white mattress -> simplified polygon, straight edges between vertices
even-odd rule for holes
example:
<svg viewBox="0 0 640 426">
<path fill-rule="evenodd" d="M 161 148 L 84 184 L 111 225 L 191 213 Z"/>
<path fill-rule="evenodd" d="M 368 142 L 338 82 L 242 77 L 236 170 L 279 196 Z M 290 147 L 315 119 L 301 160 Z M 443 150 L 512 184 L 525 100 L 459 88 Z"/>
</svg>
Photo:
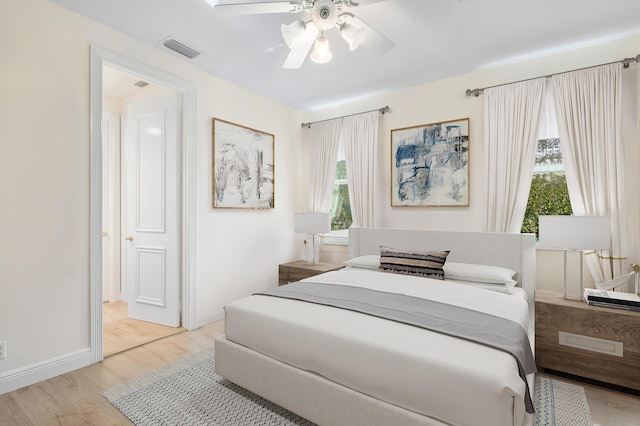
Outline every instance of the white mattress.
<svg viewBox="0 0 640 426">
<path fill-rule="evenodd" d="M 525 384 L 519 376 L 516 362 L 509 354 L 480 345 L 418 328 L 349 311 L 308 303 L 265 296 L 254 295 L 226 305 L 225 332 L 227 339 L 298 368 L 316 373 L 345 386 L 412 411 L 449 423 L 459 425 L 521 425 L 525 420 L 524 396 Z M 510 295 L 453 283 L 362 269 L 351 268 L 315 276 L 304 281 L 368 287 L 384 291 L 392 291 L 458 305 L 516 321 L 528 330 L 528 306 L 521 289 Z"/>
</svg>

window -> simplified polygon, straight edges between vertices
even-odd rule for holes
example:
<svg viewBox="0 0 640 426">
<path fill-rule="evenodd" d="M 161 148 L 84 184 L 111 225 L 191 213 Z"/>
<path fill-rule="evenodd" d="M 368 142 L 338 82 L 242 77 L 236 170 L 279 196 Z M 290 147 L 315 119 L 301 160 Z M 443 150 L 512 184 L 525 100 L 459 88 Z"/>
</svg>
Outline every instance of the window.
<svg viewBox="0 0 640 426">
<path fill-rule="evenodd" d="M 343 146 L 341 143 L 339 150 L 333 191 L 331 211 L 331 225 L 332 235 L 336 235 L 347 236 L 346 232 L 334 232 L 337 231 L 346 231 L 352 223 L 352 216 L 350 206 L 349 194 L 346 171 L 346 163 Z"/>
<path fill-rule="evenodd" d="M 533 176 L 521 233 L 535 233 L 538 238 L 538 215 L 571 215 L 572 213 L 560 147 L 560 140 L 557 138 L 539 139 Z"/>
</svg>

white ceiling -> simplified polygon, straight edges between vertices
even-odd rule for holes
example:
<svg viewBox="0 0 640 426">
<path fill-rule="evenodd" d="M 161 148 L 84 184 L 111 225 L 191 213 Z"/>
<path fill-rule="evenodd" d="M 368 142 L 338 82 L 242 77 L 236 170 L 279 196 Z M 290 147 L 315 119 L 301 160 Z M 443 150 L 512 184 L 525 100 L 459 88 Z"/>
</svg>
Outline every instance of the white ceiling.
<svg viewBox="0 0 640 426">
<path fill-rule="evenodd" d="M 361 0 L 361 5 L 351 9 L 358 17 L 393 41 L 397 46 L 383 57 L 378 57 L 362 48 L 351 53 L 336 29 L 327 32 L 334 58 L 328 64 L 318 65 L 307 59 L 301 69 L 281 69 L 289 50 L 281 38 L 280 25 L 299 19 L 299 14 L 277 14 L 222 16 L 203 0 L 51 0 L 56 3 L 185 60 L 224 79 L 300 110 L 312 110 L 387 91 L 400 89 L 465 73 L 481 68 L 617 38 L 640 31 L 640 0 L 388 0 L 366 5 L 367 0 Z M 161 43 L 169 36 L 203 53 L 190 61 L 165 48 Z M 219 0 L 218 3 L 245 3 L 253 0 Z"/>
</svg>

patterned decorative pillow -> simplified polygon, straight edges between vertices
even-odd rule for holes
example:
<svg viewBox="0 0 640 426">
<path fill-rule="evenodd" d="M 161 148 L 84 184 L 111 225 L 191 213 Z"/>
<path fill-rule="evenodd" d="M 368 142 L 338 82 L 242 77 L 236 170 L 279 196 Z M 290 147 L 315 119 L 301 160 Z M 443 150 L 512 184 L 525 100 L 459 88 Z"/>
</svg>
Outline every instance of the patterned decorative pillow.
<svg viewBox="0 0 640 426">
<path fill-rule="evenodd" d="M 443 266 L 450 251 L 412 251 L 380 246 L 380 270 L 382 271 L 410 275 L 421 276 L 440 280 L 444 280 L 444 273 Z"/>
</svg>

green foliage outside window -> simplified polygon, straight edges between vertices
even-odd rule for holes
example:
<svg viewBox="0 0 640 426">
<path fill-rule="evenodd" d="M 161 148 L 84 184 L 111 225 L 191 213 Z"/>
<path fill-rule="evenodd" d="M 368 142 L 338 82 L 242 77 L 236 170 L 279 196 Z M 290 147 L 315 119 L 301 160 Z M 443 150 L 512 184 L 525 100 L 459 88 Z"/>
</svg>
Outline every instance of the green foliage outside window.
<svg viewBox="0 0 640 426">
<path fill-rule="evenodd" d="M 528 201 L 521 231 L 523 233 L 535 233 L 538 238 L 538 215 L 571 215 L 572 211 L 560 150 L 559 139 L 539 140 L 534 171 Z"/>
<path fill-rule="evenodd" d="M 572 213 L 567 187 L 565 175 L 560 173 L 544 173 L 542 174 L 534 174 L 529 195 L 521 232 L 524 233 L 535 233 L 538 238 L 538 215 L 571 215 Z"/>
<path fill-rule="evenodd" d="M 352 216 L 350 206 L 346 172 L 346 164 L 345 159 L 337 162 L 336 173 L 336 183 L 334 184 L 331 213 L 331 230 L 341 230 L 348 229 L 352 222 Z"/>
</svg>

